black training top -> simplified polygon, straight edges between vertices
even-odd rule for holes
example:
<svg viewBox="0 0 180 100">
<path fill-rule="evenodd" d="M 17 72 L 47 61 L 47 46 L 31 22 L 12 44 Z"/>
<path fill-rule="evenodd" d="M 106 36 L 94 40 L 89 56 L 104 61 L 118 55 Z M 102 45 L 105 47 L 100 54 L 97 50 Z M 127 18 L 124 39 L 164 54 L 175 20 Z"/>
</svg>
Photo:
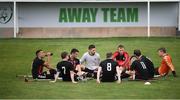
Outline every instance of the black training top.
<svg viewBox="0 0 180 100">
<path fill-rule="evenodd" d="M 72 59 L 69 57 L 68 61 L 72 63 L 75 69 L 76 67 L 76 66 L 80 64 L 80 63 L 79 59 L 76 58 Z"/>
<path fill-rule="evenodd" d="M 142 56 L 140 60 L 135 60 L 132 64 L 130 70 L 135 70 L 136 72 L 136 76 L 140 76 L 143 80 L 145 80 L 149 79 L 151 75 L 149 74 L 153 73 L 148 69 L 154 69 L 149 67 L 152 67 L 152 63 L 150 63 L 148 59 L 144 56 Z"/>
<path fill-rule="evenodd" d="M 102 80 L 100 81 L 105 82 L 111 82 L 115 81 L 116 70 L 116 66 L 118 66 L 118 63 L 112 59 L 107 59 L 105 60 L 100 63 L 100 67 L 102 67 Z"/>
<path fill-rule="evenodd" d="M 45 61 L 41 59 L 40 60 L 37 56 L 33 61 L 32 68 L 32 72 L 33 78 L 38 78 L 38 75 L 41 75 L 43 71 L 44 63 Z"/>
<path fill-rule="evenodd" d="M 61 73 L 63 80 L 64 81 L 71 81 L 70 72 L 71 71 L 75 70 L 74 69 L 73 65 L 71 65 L 73 64 L 68 61 L 62 61 L 58 63 L 57 66 L 57 71 Z"/>
</svg>

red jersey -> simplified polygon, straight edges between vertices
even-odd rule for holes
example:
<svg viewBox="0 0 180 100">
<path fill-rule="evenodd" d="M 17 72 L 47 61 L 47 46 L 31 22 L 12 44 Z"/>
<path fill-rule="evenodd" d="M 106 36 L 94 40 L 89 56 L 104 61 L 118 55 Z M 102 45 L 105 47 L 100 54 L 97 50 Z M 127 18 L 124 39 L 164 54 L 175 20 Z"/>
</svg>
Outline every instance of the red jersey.
<svg viewBox="0 0 180 100">
<path fill-rule="evenodd" d="M 169 71 L 171 71 L 169 70 L 174 71 L 174 65 L 172 64 L 172 60 L 170 56 L 171 55 L 165 54 L 167 55 L 164 55 L 162 59 L 161 64 L 158 70 L 159 74 L 163 76 L 164 75 L 168 74 Z"/>
<path fill-rule="evenodd" d="M 113 59 L 117 61 L 119 66 L 121 66 L 125 68 L 129 69 L 130 66 L 129 61 L 130 63 L 130 58 L 128 53 L 127 52 L 123 52 L 123 54 L 119 54 L 121 53 L 118 51 L 116 51 L 113 55 Z"/>
</svg>

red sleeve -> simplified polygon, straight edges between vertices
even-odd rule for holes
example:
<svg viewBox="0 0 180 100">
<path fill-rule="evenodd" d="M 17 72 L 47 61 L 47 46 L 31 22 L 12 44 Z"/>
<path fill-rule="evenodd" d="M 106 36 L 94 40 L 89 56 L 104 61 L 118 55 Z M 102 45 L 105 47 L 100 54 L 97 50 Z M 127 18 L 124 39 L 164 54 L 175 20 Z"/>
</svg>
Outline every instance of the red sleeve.
<svg viewBox="0 0 180 100">
<path fill-rule="evenodd" d="M 117 50 L 113 55 L 112 59 L 115 60 L 118 54 L 119 54 Z"/>
</svg>

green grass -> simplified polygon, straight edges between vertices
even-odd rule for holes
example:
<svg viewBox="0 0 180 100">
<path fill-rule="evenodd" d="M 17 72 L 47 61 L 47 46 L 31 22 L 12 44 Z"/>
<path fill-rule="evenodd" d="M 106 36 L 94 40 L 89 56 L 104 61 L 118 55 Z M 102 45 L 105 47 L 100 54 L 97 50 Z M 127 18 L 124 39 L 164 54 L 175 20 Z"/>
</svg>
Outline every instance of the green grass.
<svg viewBox="0 0 180 100">
<path fill-rule="evenodd" d="M 95 39 L 0 39 L 0 61 L 1 59 L 0 68 L 0 98 L 5 99 L 35 99 L 33 98 L 41 99 L 45 98 L 68 99 L 110 99 L 110 98 L 114 99 L 125 98 L 132 99 L 136 98 L 159 99 L 165 99 L 176 98 L 180 99 L 180 53 L 180 38 L 100 38 L 102 39 L 97 38 Z M 148 86 L 143 85 L 143 82 L 123 81 L 123 84 L 109 83 L 96 84 L 95 80 L 92 80 L 85 83 L 71 84 L 73 83 L 66 83 L 58 81 L 57 83 L 41 82 L 30 82 L 26 83 L 21 79 L 15 78 L 16 74 L 30 74 L 31 64 L 32 60 L 35 56 L 34 52 L 38 49 L 42 49 L 46 51 L 50 51 L 54 53 L 52 60 L 52 65 L 55 67 L 60 58 L 59 56 L 61 51 L 70 51 L 71 48 L 78 48 L 80 51 L 80 58 L 83 53 L 87 51 L 87 46 L 90 44 L 95 44 L 97 48 L 97 52 L 99 52 L 102 59 L 105 59 L 105 53 L 110 51 L 114 52 L 119 44 L 125 45 L 127 51 L 132 54 L 133 50 L 138 48 L 142 50 L 143 54 L 151 58 L 156 66 L 159 66 L 161 60 L 157 54 L 157 48 L 162 47 L 166 47 L 169 53 L 173 57 L 173 62 L 177 71 L 177 75 L 179 75 L 179 77 L 173 78 L 171 74 L 168 77 L 152 82 L 152 85 Z"/>
</svg>

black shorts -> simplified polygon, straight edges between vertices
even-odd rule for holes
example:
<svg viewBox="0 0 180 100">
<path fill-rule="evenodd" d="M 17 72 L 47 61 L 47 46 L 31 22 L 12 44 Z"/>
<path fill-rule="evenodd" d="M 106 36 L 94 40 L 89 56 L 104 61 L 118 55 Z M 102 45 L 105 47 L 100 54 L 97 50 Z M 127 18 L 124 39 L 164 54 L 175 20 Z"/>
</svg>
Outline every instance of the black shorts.
<svg viewBox="0 0 180 100">
<path fill-rule="evenodd" d="M 146 80 L 150 79 L 148 77 L 148 75 L 142 74 L 144 75 L 139 74 L 135 74 L 135 79 Z"/>
<path fill-rule="evenodd" d="M 155 68 L 155 75 L 160 75 L 158 71 L 159 67 Z"/>
<path fill-rule="evenodd" d="M 49 74 L 47 74 L 48 72 L 46 71 L 40 74 L 38 74 L 34 72 L 32 72 L 33 79 L 54 79 L 55 78 L 54 75 L 56 74 L 56 70 L 52 69 L 49 70 Z"/>
<path fill-rule="evenodd" d="M 131 76 L 129 74 L 125 73 L 125 72 L 124 70 L 121 74 L 121 79 L 125 78 L 129 78 Z"/>
<path fill-rule="evenodd" d="M 117 78 L 114 77 L 110 78 L 109 78 L 105 77 L 107 78 L 103 78 L 102 77 L 101 82 L 113 82 L 117 81 Z"/>
<path fill-rule="evenodd" d="M 158 67 L 156 68 L 155 69 L 155 75 L 160 75 L 159 70 L 158 72 L 159 67 Z M 168 75 L 168 73 L 166 73 L 162 76 L 164 76 Z"/>
<path fill-rule="evenodd" d="M 91 70 L 87 68 L 86 67 L 85 69 L 81 71 L 87 72 L 87 75 L 85 76 L 89 77 L 93 77 L 95 80 L 97 78 L 97 74 L 96 70 Z"/>
<path fill-rule="evenodd" d="M 94 70 L 91 70 L 87 68 L 86 68 L 82 71 L 90 73 L 94 73 Z"/>
<path fill-rule="evenodd" d="M 65 82 L 71 82 L 72 81 L 70 77 L 64 77 L 62 80 Z M 74 76 L 74 80 L 77 81 L 79 80 L 78 77 L 79 76 L 75 74 Z"/>
</svg>

